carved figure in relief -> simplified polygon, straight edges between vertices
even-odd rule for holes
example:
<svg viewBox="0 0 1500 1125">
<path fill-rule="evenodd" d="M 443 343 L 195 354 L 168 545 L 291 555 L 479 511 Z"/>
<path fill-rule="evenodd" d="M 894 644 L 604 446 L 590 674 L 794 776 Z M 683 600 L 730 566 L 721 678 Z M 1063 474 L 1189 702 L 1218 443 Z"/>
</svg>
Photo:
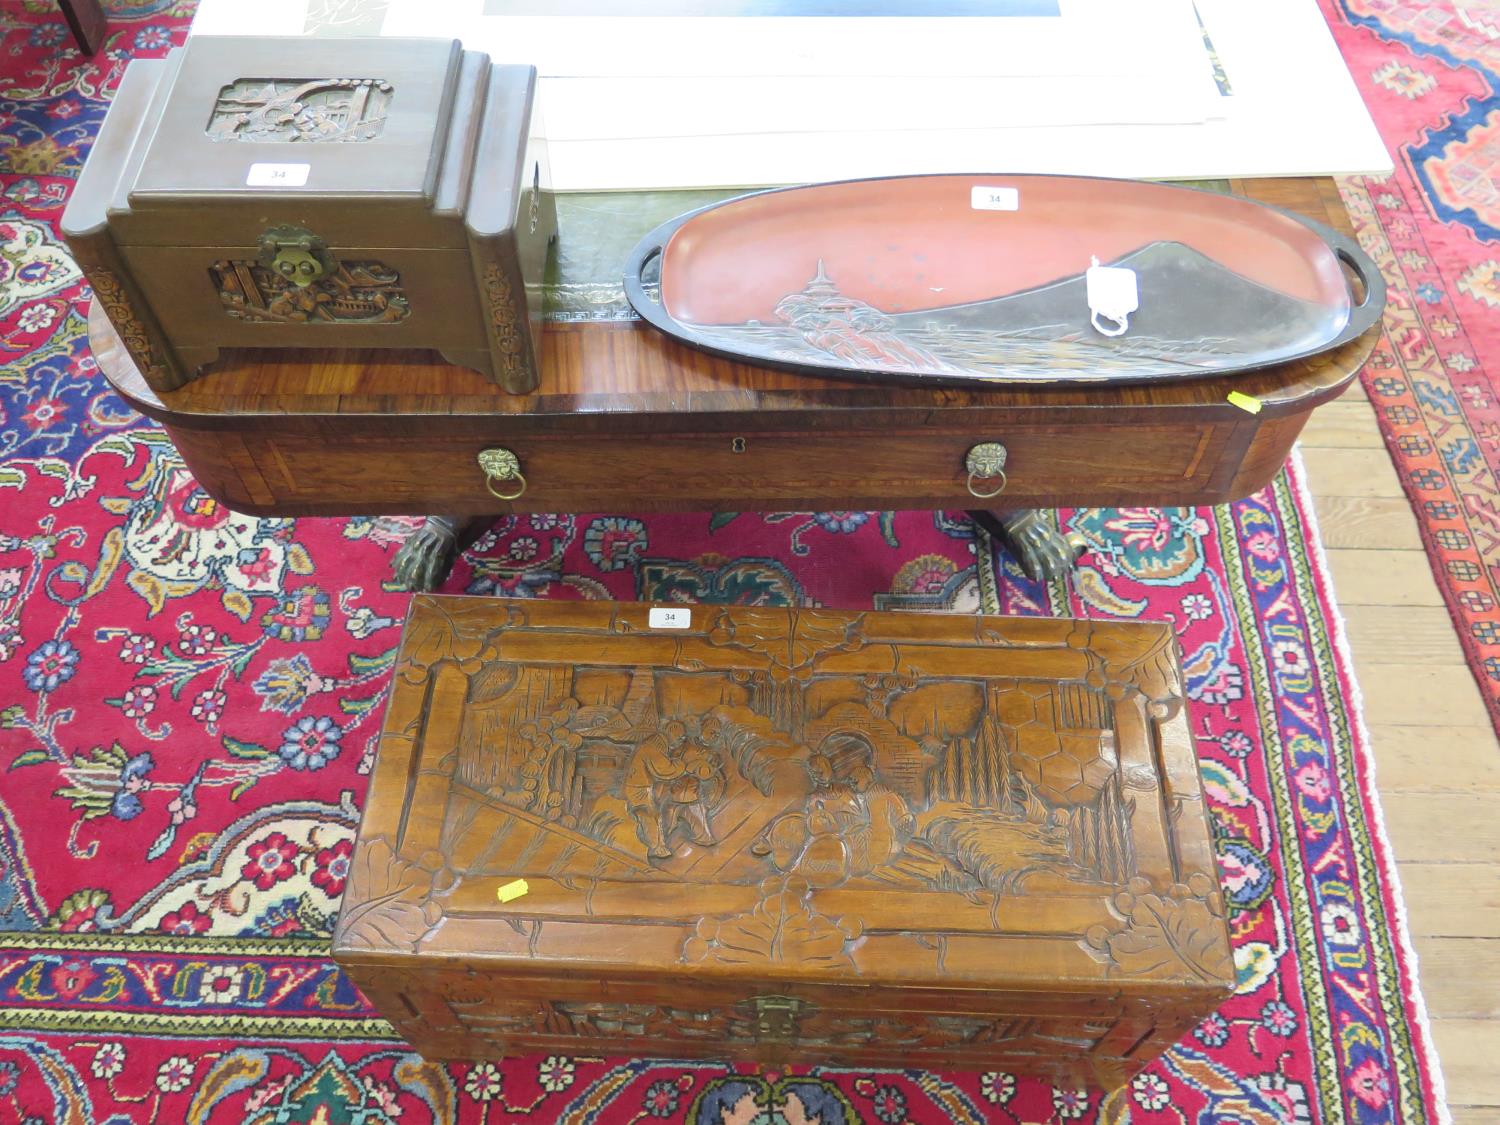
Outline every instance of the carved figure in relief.
<svg viewBox="0 0 1500 1125">
<path fill-rule="evenodd" d="M 768 857 L 778 871 L 796 871 L 815 885 L 835 885 L 852 877 L 865 876 L 894 862 L 912 841 L 917 821 L 907 801 L 897 792 L 884 784 L 871 766 L 875 750 L 860 732 L 840 731 L 828 736 L 806 763 L 812 785 L 801 811 L 777 818 L 752 848 L 752 853 Z"/>
<path fill-rule="evenodd" d="M 378 137 L 383 130 L 393 89 L 389 82 L 377 79 L 323 78 L 286 80 L 240 79 L 224 87 L 218 95 L 207 134 L 214 141 L 287 142 L 364 142 Z"/>
<path fill-rule="evenodd" d="M 475 674 L 455 774 L 497 809 L 517 809 L 527 816 L 477 822 L 474 831 L 495 833 L 494 842 L 473 848 L 476 875 L 499 856 L 523 856 L 527 874 L 544 875 L 576 865 L 578 847 L 596 851 L 596 879 L 636 879 L 653 872 L 675 873 L 686 881 L 776 887 L 792 877 L 812 888 L 901 888 L 1012 893 L 1031 881 L 1051 886 L 1108 882 L 1130 867 L 1129 806 L 1120 793 L 1109 699 L 1083 684 L 1058 688 L 1030 681 L 925 681 L 909 675 L 804 674 L 780 680 L 771 672 L 641 666 L 631 669 L 497 664 Z"/>
<path fill-rule="evenodd" d="M 625 801 L 649 857 L 656 859 L 671 858 L 672 852 L 666 844 L 667 808 L 672 799 L 669 787 L 678 780 L 691 781 L 685 776 L 686 766 L 675 752 L 685 740 L 685 729 L 680 722 L 668 722 L 663 731 L 648 736 L 638 744 L 626 770 L 624 789 Z"/>
<path fill-rule="evenodd" d="M 677 752 L 684 773 L 671 787 L 673 825 L 667 826 L 668 837 L 677 823 L 685 823 L 690 841 L 703 846 L 714 846 L 717 842 L 709 819 L 717 810 L 725 792 L 724 763 L 718 751 L 705 744 L 702 724 L 694 717 L 683 721 L 684 735 Z"/>
</svg>

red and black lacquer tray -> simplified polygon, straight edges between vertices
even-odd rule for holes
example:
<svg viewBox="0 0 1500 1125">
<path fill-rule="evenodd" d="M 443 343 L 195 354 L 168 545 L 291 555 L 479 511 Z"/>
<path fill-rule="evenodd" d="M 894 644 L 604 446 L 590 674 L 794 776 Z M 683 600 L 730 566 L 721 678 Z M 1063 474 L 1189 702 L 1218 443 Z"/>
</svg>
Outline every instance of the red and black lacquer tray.
<svg viewBox="0 0 1500 1125">
<path fill-rule="evenodd" d="M 1379 321 L 1385 289 L 1378 268 L 1354 242 L 1334 230 L 1278 208 L 1216 192 L 1138 181 L 1035 175 L 930 175 L 821 184 L 754 193 L 687 213 L 651 231 L 632 252 L 625 271 L 625 291 L 638 314 L 663 332 L 700 348 L 743 361 L 832 376 L 962 384 L 993 383 L 1138 382 L 1217 375 L 1261 368 L 1338 347 Z M 1085 275 L 1092 262 L 1134 270 L 1139 302 L 1124 333 L 1111 337 L 1092 325 Z"/>
</svg>

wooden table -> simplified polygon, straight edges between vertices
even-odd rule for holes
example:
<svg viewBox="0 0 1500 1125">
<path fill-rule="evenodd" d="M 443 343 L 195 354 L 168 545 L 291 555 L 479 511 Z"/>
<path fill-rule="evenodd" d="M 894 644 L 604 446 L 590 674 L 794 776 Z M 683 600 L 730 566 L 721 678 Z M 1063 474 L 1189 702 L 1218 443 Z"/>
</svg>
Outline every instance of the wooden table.
<svg viewBox="0 0 1500 1125">
<path fill-rule="evenodd" d="M 1332 353 L 1250 374 L 1132 386 L 978 390 L 870 385 L 769 370 L 715 358 L 673 341 L 628 316 L 619 282 L 620 263 L 638 236 L 663 218 L 731 193 L 675 192 L 649 195 L 562 195 L 559 261 L 549 300 L 541 386 L 529 395 L 509 395 L 475 373 L 443 364 L 428 353 L 387 351 L 226 351 L 214 369 L 176 391 L 158 395 L 145 384 L 97 304 L 89 317 L 91 341 L 103 374 L 133 407 L 161 422 L 206 492 L 236 510 L 263 515 L 431 514 L 426 527 L 402 550 L 397 573 L 411 588 L 430 588 L 446 574 L 455 551 L 499 513 L 537 511 L 975 508 L 964 460 L 975 444 L 1001 441 L 1008 451 L 1006 490 L 981 512 L 1036 576 L 1054 576 L 1071 564 L 1073 552 L 1036 510 L 1065 506 L 1217 504 L 1244 497 L 1272 480 L 1313 408 L 1341 394 L 1372 349 L 1378 328 Z M 1349 229 L 1332 179 L 1231 181 L 1224 188 Z M 512 501 L 497 500 L 475 458 L 494 448 L 512 450 L 525 477 L 525 491 Z M 1260 400 L 1254 415 L 1227 401 L 1232 389 Z"/>
</svg>

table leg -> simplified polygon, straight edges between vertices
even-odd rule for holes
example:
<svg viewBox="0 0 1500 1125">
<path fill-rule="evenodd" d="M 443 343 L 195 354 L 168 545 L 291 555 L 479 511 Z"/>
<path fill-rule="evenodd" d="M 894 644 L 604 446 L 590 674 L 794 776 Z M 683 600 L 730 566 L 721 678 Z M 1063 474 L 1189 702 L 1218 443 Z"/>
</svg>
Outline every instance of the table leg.
<svg viewBox="0 0 1500 1125">
<path fill-rule="evenodd" d="M 478 539 L 494 523 L 494 516 L 464 517 L 428 516 L 421 527 L 409 536 L 398 551 L 393 563 L 393 577 L 400 588 L 414 592 L 428 592 L 434 590 L 446 580 L 459 553 Z"/>
<path fill-rule="evenodd" d="M 59 0 L 59 6 L 80 51 L 86 55 L 93 55 L 101 44 L 107 31 L 106 17 L 99 0 Z"/>
<path fill-rule="evenodd" d="M 1017 559 L 1026 575 L 1035 581 L 1049 581 L 1067 575 L 1084 549 L 1083 540 L 1074 536 L 1064 536 L 1041 509 L 1022 509 L 1008 512 L 994 512 L 986 510 L 971 510 L 967 513 L 974 522 L 1002 541 Z"/>
</svg>

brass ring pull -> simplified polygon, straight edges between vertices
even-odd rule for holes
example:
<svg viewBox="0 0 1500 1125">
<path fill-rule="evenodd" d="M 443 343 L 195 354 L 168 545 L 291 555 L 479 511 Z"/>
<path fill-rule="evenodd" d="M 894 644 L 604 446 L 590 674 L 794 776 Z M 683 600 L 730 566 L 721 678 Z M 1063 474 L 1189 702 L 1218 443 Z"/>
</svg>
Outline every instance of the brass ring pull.
<svg viewBox="0 0 1500 1125">
<path fill-rule="evenodd" d="M 985 442 L 974 446 L 969 450 L 965 460 L 965 466 L 968 470 L 967 489 L 976 499 L 984 500 L 993 498 L 1005 491 L 1008 481 L 1004 468 L 1008 458 L 1008 452 L 1005 446 L 998 442 Z M 990 491 L 981 491 L 976 488 L 976 480 L 999 480 L 999 486 Z"/>
<path fill-rule="evenodd" d="M 1000 495 L 1006 489 L 1008 482 L 1007 477 L 1003 470 L 999 470 L 988 478 L 979 477 L 972 470 L 969 474 L 967 482 L 967 488 L 971 495 L 980 500 L 993 498 Z M 992 479 L 999 478 L 999 486 L 990 491 L 979 491 L 975 486 L 976 479 Z"/>
<path fill-rule="evenodd" d="M 484 449 L 476 456 L 479 465 L 486 475 L 486 486 L 489 492 L 498 499 L 508 502 L 518 499 L 526 490 L 527 483 L 515 454 L 506 448 Z M 519 482 L 513 491 L 503 492 L 496 489 L 496 482 Z"/>
</svg>

